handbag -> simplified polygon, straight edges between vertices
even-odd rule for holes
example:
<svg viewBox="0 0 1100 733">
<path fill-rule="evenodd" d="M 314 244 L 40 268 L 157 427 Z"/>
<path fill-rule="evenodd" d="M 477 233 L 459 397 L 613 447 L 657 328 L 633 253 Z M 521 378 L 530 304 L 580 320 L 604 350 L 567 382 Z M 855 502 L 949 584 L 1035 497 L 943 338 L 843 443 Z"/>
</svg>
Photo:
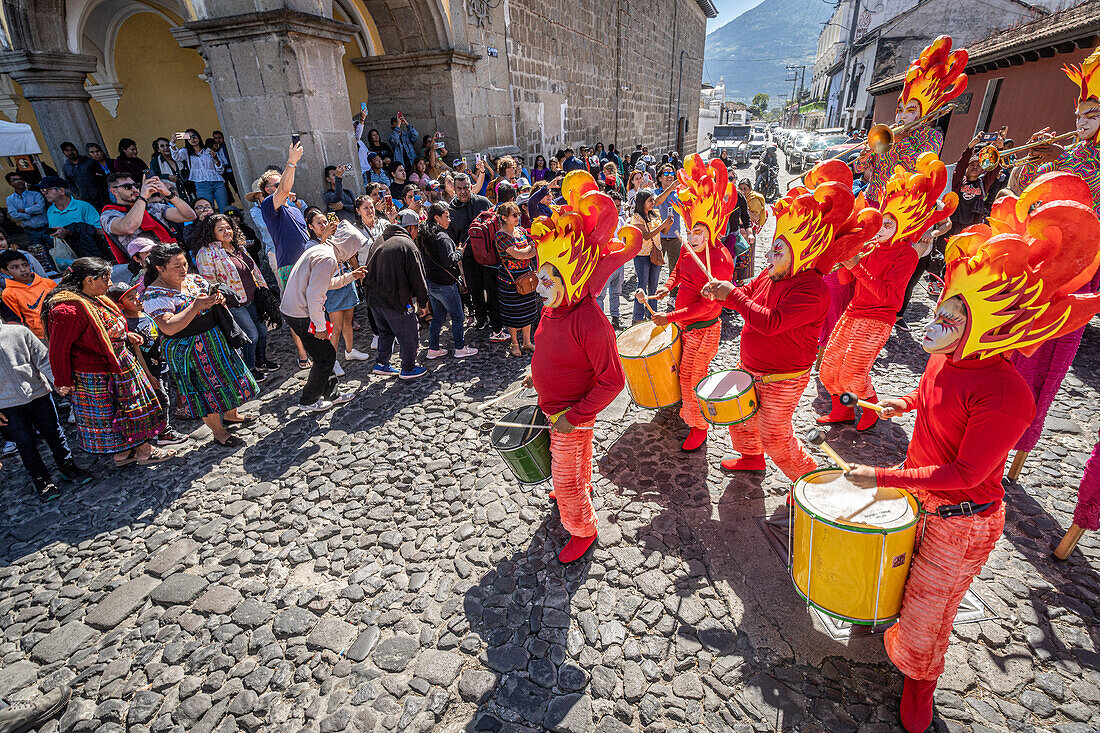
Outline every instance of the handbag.
<svg viewBox="0 0 1100 733">
<path fill-rule="evenodd" d="M 663 250 L 660 245 L 658 240 L 654 242 L 652 246 L 649 256 L 650 263 L 655 266 L 659 267 L 664 265 L 666 261 Z M 650 230 L 647 221 L 646 226 L 646 233 L 648 234 Z M 655 236 L 652 241 L 659 239 Z"/>
<path fill-rule="evenodd" d="M 538 278 L 535 272 L 530 271 L 522 275 L 517 279 L 510 269 L 508 273 L 514 284 L 518 295 L 528 295 L 536 291 L 538 283 Z"/>
<path fill-rule="evenodd" d="M 275 294 L 270 287 L 260 283 L 256 278 L 255 271 L 249 270 L 255 285 L 254 301 L 258 319 L 274 328 L 279 328 L 283 323 L 283 317 L 280 310 L 280 296 Z"/>
</svg>

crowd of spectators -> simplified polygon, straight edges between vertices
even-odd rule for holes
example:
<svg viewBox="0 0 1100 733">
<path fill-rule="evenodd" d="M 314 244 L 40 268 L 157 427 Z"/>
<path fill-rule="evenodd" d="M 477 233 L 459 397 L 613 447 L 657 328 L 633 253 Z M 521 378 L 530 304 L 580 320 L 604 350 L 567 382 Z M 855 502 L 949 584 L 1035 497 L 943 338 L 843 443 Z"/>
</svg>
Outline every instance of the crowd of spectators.
<svg viewBox="0 0 1100 733">
<path fill-rule="evenodd" d="M 41 177 L 9 172 L 8 216 L 19 225 L 25 245 L 14 247 L 0 231 L 0 264 L 4 325 L 0 331 L 0 372 L 17 380 L 0 388 L 0 422 L 43 501 L 57 497 L 59 489 L 38 451 L 36 433 L 46 439 L 62 477 L 83 482 L 91 476 L 75 464 L 61 424 L 68 416 L 84 453 L 110 455 L 116 466 L 165 462 L 190 440 L 185 421 L 203 420 L 217 445 L 242 446 L 232 428 L 257 418 L 241 409 L 280 366 L 271 359 L 270 336 L 285 325 L 296 352 L 298 369 L 310 370 L 297 400 L 303 412 L 320 412 L 355 398 L 338 384 L 349 362 L 372 362 L 370 374 L 409 380 L 426 375 L 420 356 L 430 361 L 467 358 L 493 351 L 474 342 L 504 343 L 500 355 L 523 358 L 532 351 L 541 308 L 537 293 L 523 284 L 537 268 L 536 252 L 526 233 L 532 221 L 563 201 L 560 188 L 567 172 L 586 169 L 619 204 L 622 222 L 632 221 L 645 231 L 648 250 L 633 263 L 642 289 L 655 291 L 664 263 L 671 270 L 681 249 L 682 223 L 672 206 L 679 158 L 674 152 L 658 160 L 643 144 L 626 154 L 604 144 L 559 150 L 552 156 L 482 155 L 448 158 L 442 134 L 424 135 L 398 114 L 385 138 L 377 129 L 364 130 L 363 114 L 354 119 L 362 178 L 351 179 L 347 164 L 324 167 L 322 199 L 311 207 L 293 191 L 302 144 L 292 143 L 285 161 L 274 161 L 241 196 L 245 209 L 232 205 L 238 193 L 221 133 L 204 138 L 193 128 L 154 140 L 148 164 L 131 138 L 118 141 L 118 158 L 108 159 L 99 145 L 62 144 L 62 172 Z M 617 329 L 625 272 L 618 271 L 602 294 Z M 732 236 L 752 235 L 746 220 L 731 227 Z M 442 338 L 449 322 L 450 351 Z"/>
</svg>

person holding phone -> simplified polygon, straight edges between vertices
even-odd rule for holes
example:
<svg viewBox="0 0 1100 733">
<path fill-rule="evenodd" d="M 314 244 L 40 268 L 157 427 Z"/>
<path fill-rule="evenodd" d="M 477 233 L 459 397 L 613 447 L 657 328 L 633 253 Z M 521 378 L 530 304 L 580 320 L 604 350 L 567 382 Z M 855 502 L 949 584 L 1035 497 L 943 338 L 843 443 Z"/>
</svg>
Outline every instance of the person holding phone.
<svg viewBox="0 0 1100 733">
<path fill-rule="evenodd" d="M 117 203 L 104 206 L 99 219 L 101 228 L 112 245 L 121 251 L 113 253 L 120 264 L 128 264 L 129 258 L 125 253 L 129 244 L 135 237 L 145 236 L 155 241 L 165 243 L 176 243 L 176 238 L 171 230 L 170 223 L 181 224 L 197 220 L 197 213 L 180 197 L 172 193 L 164 182 L 155 177 L 144 177 L 139 187 L 132 175 L 125 173 L 114 173 L 108 179 L 108 186 Z M 150 201 L 157 193 L 164 198 L 164 202 Z"/>
<path fill-rule="evenodd" d="M 393 151 L 393 160 L 395 165 L 404 165 L 406 170 L 410 170 L 416 157 L 415 146 L 419 136 L 418 130 L 406 120 L 400 111 L 391 119 L 391 132 L 387 139 L 388 144 Z"/>
<path fill-rule="evenodd" d="M 338 166 L 327 165 L 324 170 L 325 190 L 323 197 L 327 211 L 335 214 L 338 219 L 355 223 L 356 219 L 354 212 L 354 198 L 351 192 L 344 188 L 343 177 L 351 168 L 349 163 Z"/>
<path fill-rule="evenodd" d="M 197 196 L 215 202 L 218 211 L 223 212 L 229 206 L 227 186 L 222 175 L 224 167 L 217 154 L 218 144 L 212 137 L 203 142 L 195 130 L 173 133 L 173 141 L 181 146 L 170 151 L 172 157 L 177 163 L 189 165 L 189 180 L 194 184 Z"/>
</svg>

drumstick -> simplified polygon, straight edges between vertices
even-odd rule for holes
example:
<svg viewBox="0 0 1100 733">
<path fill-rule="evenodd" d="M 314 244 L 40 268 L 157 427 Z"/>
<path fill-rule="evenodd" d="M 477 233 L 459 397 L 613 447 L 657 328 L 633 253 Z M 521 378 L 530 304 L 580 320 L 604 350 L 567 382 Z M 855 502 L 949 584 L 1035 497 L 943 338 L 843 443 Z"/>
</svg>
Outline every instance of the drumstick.
<svg viewBox="0 0 1100 733">
<path fill-rule="evenodd" d="M 851 468 L 825 441 L 824 436 L 820 430 L 815 428 L 808 431 L 805 436 L 806 441 L 820 448 L 846 473 L 850 472 Z"/>
<path fill-rule="evenodd" d="M 847 406 L 859 405 L 861 407 L 874 410 L 877 412 L 883 412 L 886 408 L 881 405 L 860 399 L 854 394 L 849 392 L 845 392 L 838 398 L 842 405 Z"/>
<path fill-rule="evenodd" d="M 718 281 L 714 278 L 706 264 L 705 265 L 689 243 L 687 250 L 698 266 L 704 271 L 708 278 L 708 285 Z"/>
<path fill-rule="evenodd" d="M 552 425 L 545 425 L 527 424 L 507 422 L 494 422 L 493 425 L 500 427 L 528 428 L 537 429 L 550 429 Z M 594 426 L 574 426 L 574 429 L 583 430 L 594 430 Z"/>
<path fill-rule="evenodd" d="M 705 268 L 709 279 L 712 280 L 714 279 L 711 273 L 711 263 L 709 241 L 705 247 L 706 268 Z M 689 246 L 690 249 L 690 243 Z"/>
<path fill-rule="evenodd" d="M 527 388 L 521 385 L 521 386 L 482 404 L 480 408 L 484 409 L 500 401 L 515 395 Z"/>
</svg>

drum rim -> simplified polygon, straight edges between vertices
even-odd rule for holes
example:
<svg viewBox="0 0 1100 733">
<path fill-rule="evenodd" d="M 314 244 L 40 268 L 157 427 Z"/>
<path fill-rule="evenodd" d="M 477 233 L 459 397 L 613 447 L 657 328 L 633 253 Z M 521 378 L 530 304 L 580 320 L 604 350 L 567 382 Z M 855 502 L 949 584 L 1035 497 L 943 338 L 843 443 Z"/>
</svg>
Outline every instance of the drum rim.
<svg viewBox="0 0 1100 733">
<path fill-rule="evenodd" d="M 645 359 L 657 355 L 674 347 L 677 342 L 681 340 L 681 329 L 674 323 L 669 323 L 668 327 L 675 329 L 673 338 L 669 345 L 658 349 L 649 353 L 631 356 L 623 355 L 620 351 L 618 355 L 621 360 L 632 360 Z M 631 331 L 631 330 L 647 323 L 652 324 L 652 321 L 643 321 L 628 328 L 618 335 L 616 338 L 617 353 L 618 352 L 618 340 Z"/>
<path fill-rule="evenodd" d="M 843 473 L 842 469 L 834 467 L 822 467 L 806 473 L 798 478 L 792 487 L 791 494 L 795 505 L 810 517 L 831 527 L 847 532 L 859 534 L 892 534 L 912 528 L 919 522 L 921 514 L 919 504 L 911 493 L 903 489 L 895 489 L 903 494 L 910 506 L 914 511 L 914 517 L 905 524 L 887 528 L 879 527 L 863 524 L 844 524 L 822 516 L 805 505 L 797 491 L 798 487 L 805 477 L 826 472 L 838 472 Z"/>
<path fill-rule="evenodd" d="M 505 453 L 520 449 L 528 446 L 548 431 L 544 430 L 535 430 L 530 428 L 524 429 L 532 433 L 531 437 L 518 445 L 506 448 L 502 448 L 497 445 L 493 437 L 497 429 L 502 429 L 506 430 L 518 428 L 509 428 L 502 426 L 496 426 L 490 433 L 490 446 L 501 455 Z M 551 425 L 537 405 L 528 404 L 518 407 L 506 414 L 502 421 L 507 422 L 518 422 L 519 420 L 513 417 L 513 414 L 531 406 L 536 408 L 535 413 L 531 419 L 533 424 L 538 424 L 540 421 L 548 427 Z"/>
<path fill-rule="evenodd" d="M 892 616 L 880 618 L 876 621 L 872 619 L 863 619 L 851 616 L 843 615 L 827 609 L 820 604 L 810 599 L 798 586 L 797 582 L 794 582 L 793 566 L 789 574 L 796 592 L 808 605 L 812 606 L 820 612 L 832 618 L 854 624 L 866 626 L 878 626 L 895 623 L 900 617 L 900 612 Z"/>
<path fill-rule="evenodd" d="M 693 390 L 697 398 L 701 401 L 716 403 L 725 402 L 735 400 L 755 389 L 755 381 L 752 377 L 751 373 L 743 369 L 731 368 L 732 369 L 719 370 L 708 374 L 698 381 Z M 698 391 L 702 382 L 712 376 L 731 372 L 741 372 L 750 376 L 750 383 L 745 389 L 738 393 L 724 398 L 706 398 L 701 396 Z"/>
</svg>

